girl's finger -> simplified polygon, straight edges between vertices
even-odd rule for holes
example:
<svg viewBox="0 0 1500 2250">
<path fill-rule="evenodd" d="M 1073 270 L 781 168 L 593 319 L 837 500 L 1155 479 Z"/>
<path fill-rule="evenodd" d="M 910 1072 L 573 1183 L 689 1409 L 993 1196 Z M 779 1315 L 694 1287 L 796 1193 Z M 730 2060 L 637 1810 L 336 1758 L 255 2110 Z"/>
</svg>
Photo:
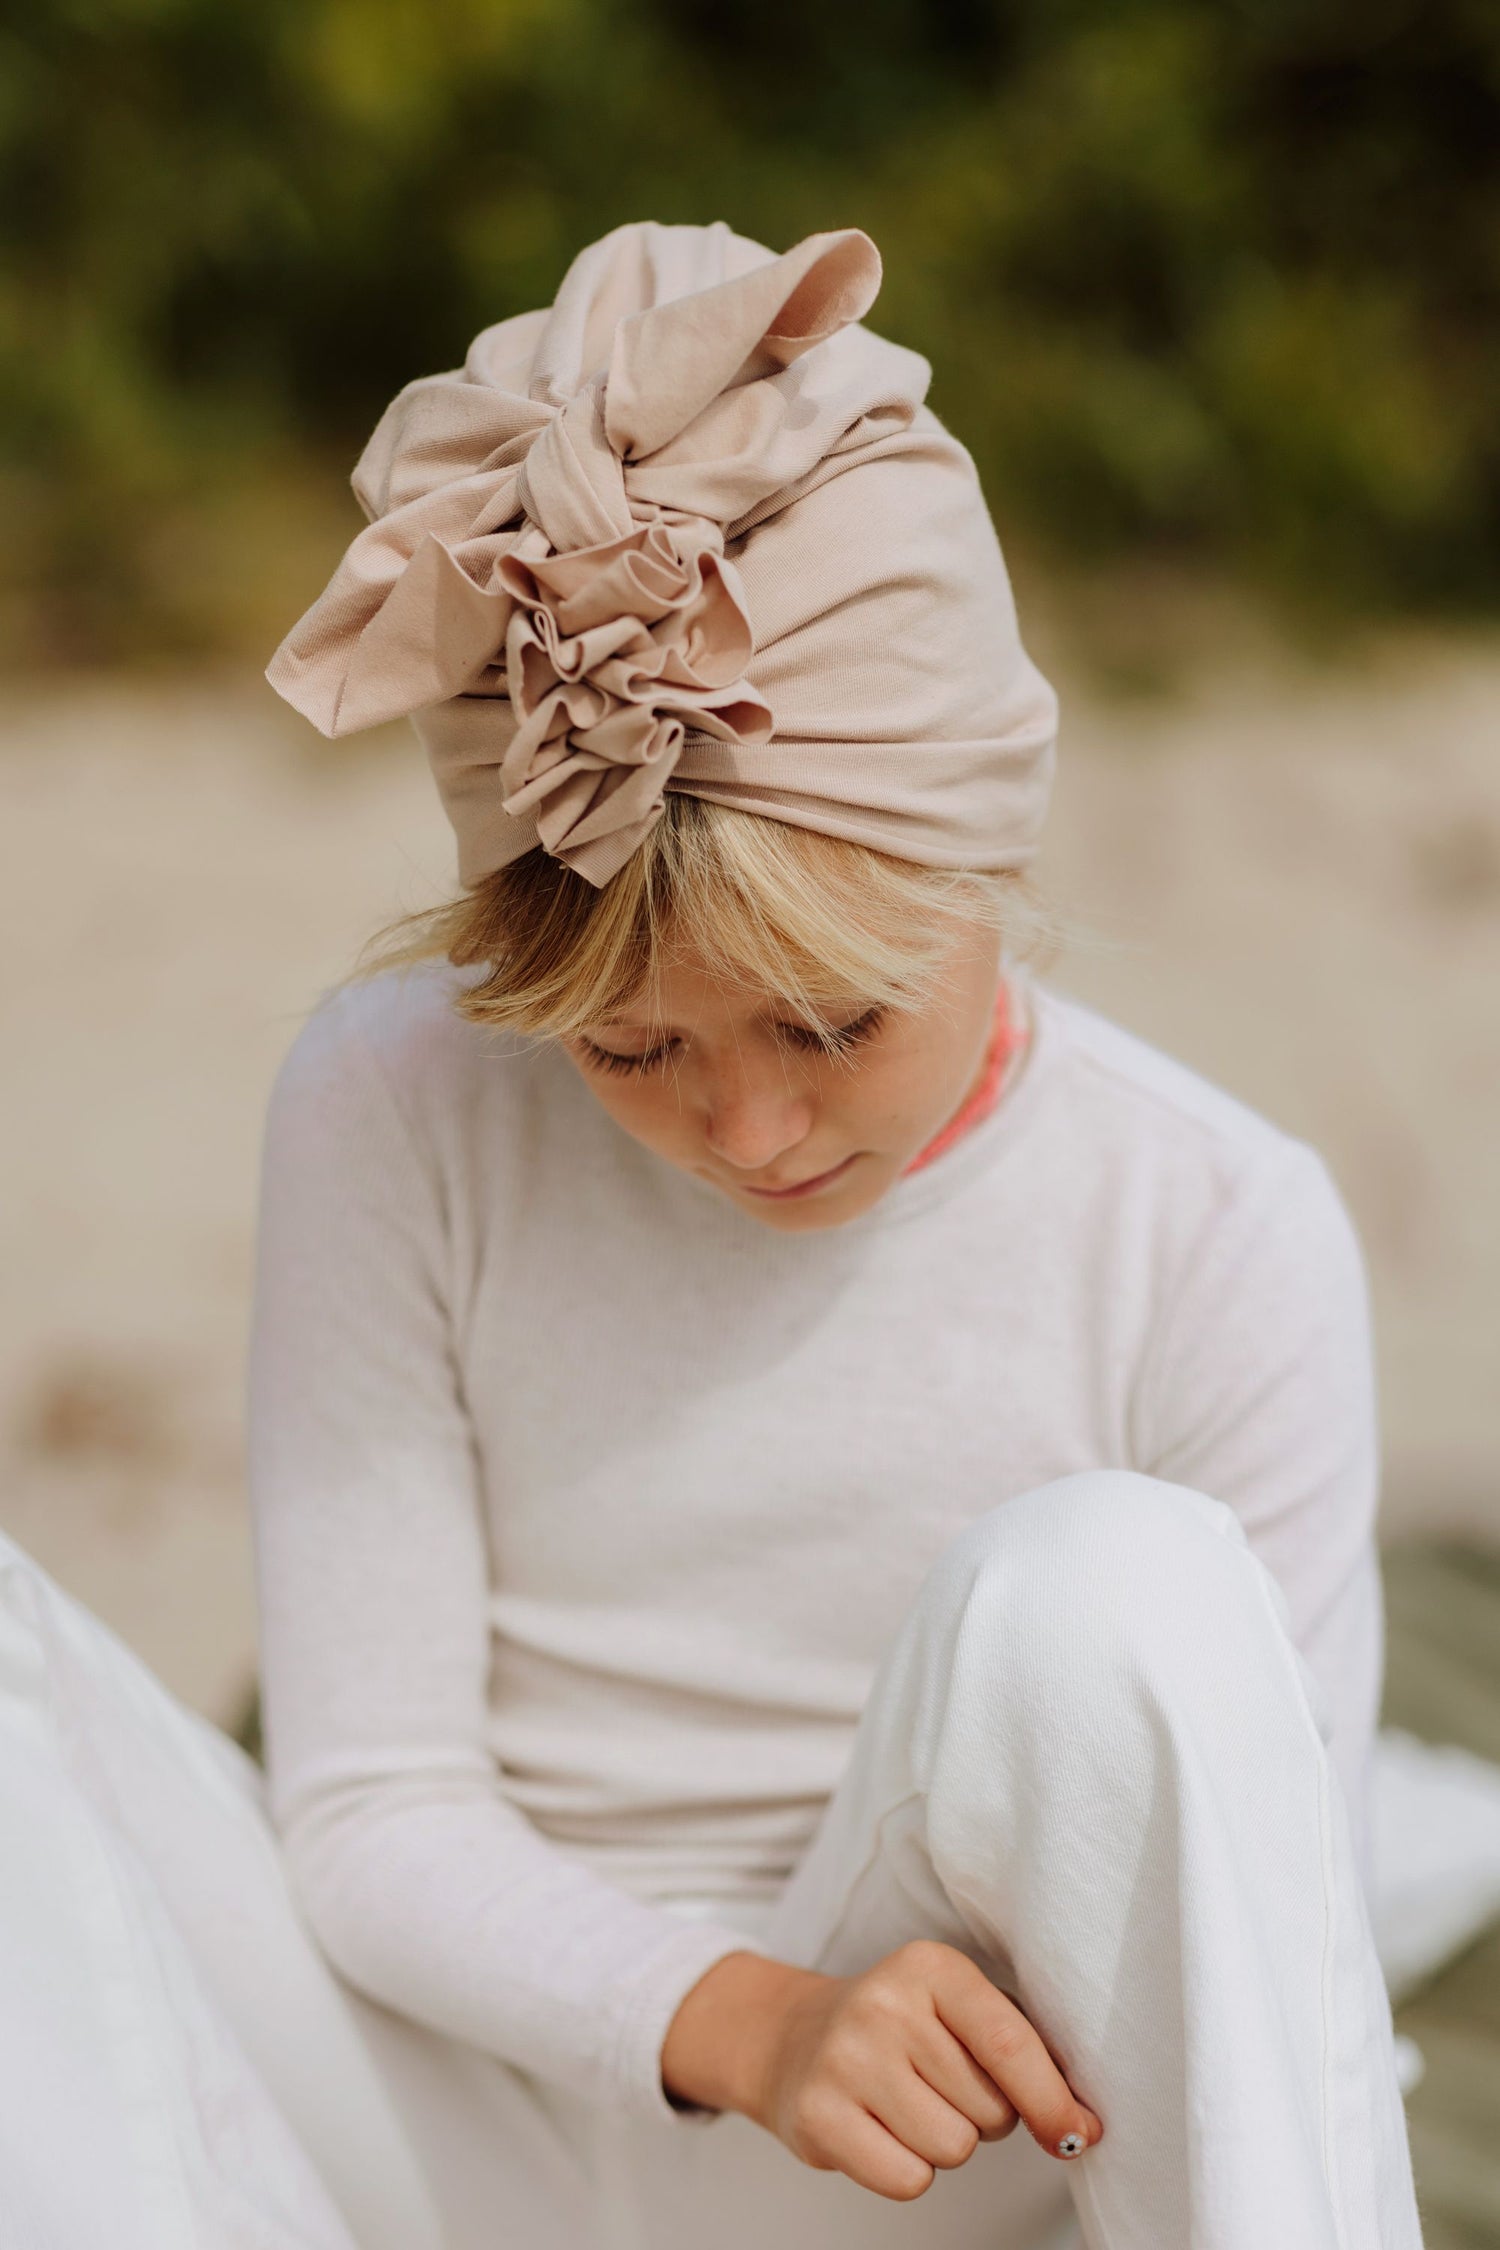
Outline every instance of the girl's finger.
<svg viewBox="0 0 1500 2250">
<path fill-rule="evenodd" d="M 866 2098 L 870 2111 L 902 2145 L 934 2169 L 955 2169 L 966 2163 L 978 2145 L 979 2135 L 975 2123 L 932 2086 L 910 2061 L 903 2059 L 879 2090 Z"/>
<path fill-rule="evenodd" d="M 914 2152 L 876 2116 L 853 2102 L 839 2116 L 836 2131 L 831 2134 L 823 2154 L 830 2164 L 861 2186 L 896 2201 L 915 2201 L 931 2184 L 935 2173 L 931 2162 Z"/>
<path fill-rule="evenodd" d="M 993 1986 L 976 1965 L 957 1954 L 933 1987 L 933 1999 L 942 2020 L 1012 2103 L 1035 2140 L 1046 2152 L 1065 2159 L 1077 2157 L 1103 2137 L 1100 2119 L 1075 2096 L 1034 2026 L 1010 1998 Z"/>
<path fill-rule="evenodd" d="M 997 2141 L 1008 2136 L 1019 2122 L 1016 2108 L 964 2045 L 935 2015 L 930 2035 L 914 2045 L 913 2062 L 927 2083 L 976 2127 L 982 2140 Z"/>
</svg>

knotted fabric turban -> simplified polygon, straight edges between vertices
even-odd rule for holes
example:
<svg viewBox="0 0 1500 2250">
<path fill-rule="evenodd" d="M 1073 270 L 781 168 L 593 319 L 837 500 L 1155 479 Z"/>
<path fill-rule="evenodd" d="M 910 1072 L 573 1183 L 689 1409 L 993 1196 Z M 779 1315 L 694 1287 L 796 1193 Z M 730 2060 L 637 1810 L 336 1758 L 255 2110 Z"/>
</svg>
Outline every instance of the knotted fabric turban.
<svg viewBox="0 0 1500 2250">
<path fill-rule="evenodd" d="M 599 886 L 625 863 L 659 815 L 667 787 L 943 867 L 1008 868 L 1032 857 L 1050 789 L 1056 722 L 1054 694 L 1022 650 L 1006 571 L 970 456 L 927 408 L 928 362 L 859 325 L 880 287 L 879 253 L 857 229 L 814 235 L 779 257 L 729 227 L 626 224 L 579 253 L 551 307 L 490 325 L 473 340 L 463 368 L 410 382 L 385 410 L 351 478 L 369 523 L 267 668 L 272 686 L 329 737 L 412 715 L 458 839 L 460 880 L 470 885 L 538 844 Z"/>
</svg>

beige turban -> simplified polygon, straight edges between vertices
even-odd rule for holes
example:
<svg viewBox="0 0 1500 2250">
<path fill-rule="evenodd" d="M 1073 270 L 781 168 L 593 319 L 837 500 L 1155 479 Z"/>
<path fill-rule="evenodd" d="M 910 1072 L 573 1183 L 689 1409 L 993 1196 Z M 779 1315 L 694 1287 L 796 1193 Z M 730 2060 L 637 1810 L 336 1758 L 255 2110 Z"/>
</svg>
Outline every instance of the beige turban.
<svg viewBox="0 0 1500 2250">
<path fill-rule="evenodd" d="M 275 652 L 267 679 L 329 737 L 412 715 L 458 839 L 460 880 L 469 885 L 538 844 L 600 886 L 628 859 L 658 816 L 668 787 L 942 867 L 1011 868 L 1032 858 L 1051 786 L 1056 698 L 1022 650 L 1006 571 L 970 457 L 925 405 L 929 364 L 859 325 L 880 286 L 879 253 L 857 229 L 813 235 L 780 258 L 727 228 L 645 224 L 621 226 L 575 258 L 551 307 L 497 323 L 476 336 L 462 369 L 412 381 L 385 410 L 351 479 L 368 520 L 324 592 Z"/>
</svg>

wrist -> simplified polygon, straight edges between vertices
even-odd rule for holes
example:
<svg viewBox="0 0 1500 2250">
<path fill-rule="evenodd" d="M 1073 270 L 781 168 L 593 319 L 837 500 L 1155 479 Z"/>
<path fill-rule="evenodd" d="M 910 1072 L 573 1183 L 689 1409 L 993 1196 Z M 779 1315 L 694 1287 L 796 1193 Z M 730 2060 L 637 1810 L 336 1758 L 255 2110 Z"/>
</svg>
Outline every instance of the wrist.
<svg viewBox="0 0 1500 2250">
<path fill-rule="evenodd" d="M 815 1973 L 747 1951 L 729 1954 L 712 1966 L 684 1997 L 671 2021 L 661 2049 L 661 2083 L 669 2099 L 714 2110 L 731 2110 L 756 2118 L 765 2106 L 767 2084 L 780 2031 L 788 2010 L 808 1988 L 828 1981 Z"/>
</svg>

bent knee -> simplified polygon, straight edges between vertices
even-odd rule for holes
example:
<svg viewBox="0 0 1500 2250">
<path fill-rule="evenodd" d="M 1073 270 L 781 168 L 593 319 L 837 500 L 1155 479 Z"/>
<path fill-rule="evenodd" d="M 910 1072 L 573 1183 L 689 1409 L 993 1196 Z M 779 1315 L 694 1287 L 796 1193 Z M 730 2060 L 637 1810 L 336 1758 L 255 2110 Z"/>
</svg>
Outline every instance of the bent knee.
<svg viewBox="0 0 1500 2250">
<path fill-rule="evenodd" d="M 1070 1475 L 998 1505 L 965 1529 L 944 1553 L 929 1580 L 930 1598 L 984 1619 L 983 1640 L 1002 1646 L 1034 1668 L 1098 1679 L 1101 1666 L 1120 1665 L 1134 1671 L 1184 1642 L 1199 1646 L 1220 1627 L 1247 1627 L 1251 1645 L 1266 1624 L 1263 1570 L 1250 1553 L 1243 1527 L 1228 1505 L 1197 1491 L 1132 1471 L 1096 1470 Z M 1233 1630 L 1229 1641 L 1242 1645 L 1246 1634 Z"/>
<path fill-rule="evenodd" d="M 953 1551 L 971 1565 L 1065 1572 L 1070 1579 L 1097 1573 L 1174 1578 L 1200 1554 L 1212 1556 L 1225 1539 L 1237 1547 L 1246 1545 L 1242 1524 L 1228 1505 L 1201 1492 L 1135 1471 L 1099 1468 L 1070 1474 L 1004 1502 L 975 1520 L 954 1542 Z"/>
</svg>

